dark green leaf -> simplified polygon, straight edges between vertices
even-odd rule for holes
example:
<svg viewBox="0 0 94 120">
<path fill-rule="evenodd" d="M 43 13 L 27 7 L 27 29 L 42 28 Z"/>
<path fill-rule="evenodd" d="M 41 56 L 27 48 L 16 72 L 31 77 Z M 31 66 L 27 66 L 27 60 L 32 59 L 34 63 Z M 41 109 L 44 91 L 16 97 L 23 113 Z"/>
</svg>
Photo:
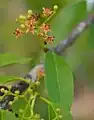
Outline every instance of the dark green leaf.
<svg viewBox="0 0 94 120">
<path fill-rule="evenodd" d="M 69 67 L 65 61 L 63 57 L 59 56 L 58 57 L 55 53 L 49 52 L 46 54 L 45 61 L 45 74 L 46 72 L 45 81 L 47 87 L 48 93 L 48 94 L 52 101 L 57 102 L 55 103 L 60 103 L 60 104 L 62 108 L 62 109 L 67 110 L 69 110 L 73 101 L 73 78 L 72 73 Z"/>
<path fill-rule="evenodd" d="M 22 110 L 23 112 L 21 117 L 21 119 L 24 114 L 24 117 L 28 117 L 26 118 L 30 117 L 31 113 L 30 111 L 30 107 L 28 103 L 29 102 L 23 99 L 24 98 L 20 98 L 15 102 L 14 103 L 12 106 L 13 113 L 14 112 L 19 113 L 19 110 Z"/>
<path fill-rule="evenodd" d="M 88 39 L 89 45 L 91 48 L 94 48 L 94 25 L 93 22 L 90 26 L 89 31 L 89 35 Z"/>
<path fill-rule="evenodd" d="M 7 119 L 12 120 L 18 120 L 15 115 L 16 114 L 14 114 L 11 112 L 2 110 L 1 112 L 0 110 L 0 120 L 9 120 Z"/>
<path fill-rule="evenodd" d="M 19 99 L 15 102 L 14 103 L 12 106 L 12 110 L 15 112 L 19 110 L 20 109 L 24 110 L 27 104 L 27 102 L 22 98 Z"/>
<path fill-rule="evenodd" d="M 18 56 L 13 54 L 7 53 L 3 53 L 5 54 L 0 54 L 0 67 L 1 67 L 12 64 L 25 64 L 29 62 L 30 60 L 31 62 L 31 58 L 29 58 Z"/>
</svg>

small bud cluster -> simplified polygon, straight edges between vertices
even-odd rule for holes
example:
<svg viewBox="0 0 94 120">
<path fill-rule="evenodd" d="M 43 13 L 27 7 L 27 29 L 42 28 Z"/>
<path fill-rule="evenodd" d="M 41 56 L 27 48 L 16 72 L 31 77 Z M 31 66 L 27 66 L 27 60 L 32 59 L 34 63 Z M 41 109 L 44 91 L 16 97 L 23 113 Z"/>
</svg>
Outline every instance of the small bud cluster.
<svg viewBox="0 0 94 120">
<path fill-rule="evenodd" d="M 5 86 L 0 86 L 0 99 L 2 99 L 4 95 L 7 95 L 9 91 L 7 87 Z"/>
<path fill-rule="evenodd" d="M 60 108 L 57 108 L 56 111 L 58 118 L 58 120 L 60 120 L 64 117 L 59 113 L 61 112 Z"/>
<path fill-rule="evenodd" d="M 56 11 L 58 8 L 58 6 L 56 5 L 52 8 L 54 9 L 48 8 L 42 8 L 42 13 L 38 14 L 34 13 L 32 10 L 28 10 L 28 14 L 26 16 L 22 15 L 18 16 L 20 17 L 15 20 L 19 23 L 20 23 L 20 28 L 17 28 L 14 33 L 16 36 L 17 39 L 19 37 L 26 33 L 32 33 L 33 35 L 37 35 L 42 41 L 43 39 L 44 46 L 45 44 L 49 44 L 53 43 L 54 39 L 55 39 L 54 36 L 49 35 L 49 34 L 51 31 L 50 25 L 45 22 L 46 20 L 48 23 L 47 19 L 53 15 Z M 44 22 L 40 22 L 43 20 L 44 20 Z"/>
</svg>

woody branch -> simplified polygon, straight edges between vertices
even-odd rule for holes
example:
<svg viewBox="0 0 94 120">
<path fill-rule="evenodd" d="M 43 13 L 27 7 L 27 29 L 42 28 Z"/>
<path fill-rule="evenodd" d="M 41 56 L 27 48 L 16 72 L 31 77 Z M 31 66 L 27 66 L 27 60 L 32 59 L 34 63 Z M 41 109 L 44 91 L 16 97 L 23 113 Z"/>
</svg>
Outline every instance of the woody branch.
<svg viewBox="0 0 94 120">
<path fill-rule="evenodd" d="M 79 23 L 72 31 L 66 39 L 60 41 L 60 43 L 58 43 L 55 47 L 51 48 L 47 48 L 47 51 L 51 51 L 56 53 L 58 55 L 63 56 L 66 49 L 76 42 L 77 38 L 81 35 L 81 33 L 87 29 L 91 24 L 94 24 L 94 15 L 92 15 L 88 17 L 89 18 Z M 45 64 L 41 63 L 37 65 L 23 78 L 32 80 L 32 82 L 35 82 L 37 79 L 37 71 L 40 70 L 44 71 L 44 65 Z M 27 89 L 28 88 L 28 84 L 24 82 L 19 81 L 17 84 L 13 85 L 11 91 L 13 92 L 15 90 L 19 90 L 20 92 L 20 93 Z M 6 96 L 4 100 L 2 101 L 0 101 L 0 108 L 3 109 L 7 109 L 8 107 L 8 102 L 11 100 L 13 100 L 13 96 Z"/>
</svg>

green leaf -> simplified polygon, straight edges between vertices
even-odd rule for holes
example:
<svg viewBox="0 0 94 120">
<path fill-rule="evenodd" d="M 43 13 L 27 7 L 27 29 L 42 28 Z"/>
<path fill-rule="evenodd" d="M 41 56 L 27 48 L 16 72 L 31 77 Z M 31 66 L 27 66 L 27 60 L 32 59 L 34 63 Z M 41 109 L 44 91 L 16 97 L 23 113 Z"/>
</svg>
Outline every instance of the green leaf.
<svg viewBox="0 0 94 120">
<path fill-rule="evenodd" d="M 72 72 L 69 67 L 65 61 L 63 57 L 59 56 L 58 57 L 55 53 L 49 52 L 46 54 L 44 68 L 45 66 L 45 81 L 48 92 L 48 94 L 51 100 L 56 103 L 59 103 L 60 105 L 65 111 L 70 110 L 71 105 L 73 101 L 73 79 Z"/>
<path fill-rule="evenodd" d="M 0 112 L 0 120 L 9 120 L 7 119 L 12 120 L 18 120 L 15 115 L 11 112 L 4 110 L 6 111 L 2 110 Z"/>
<path fill-rule="evenodd" d="M 16 81 L 19 80 L 23 80 L 23 78 L 15 76 L 0 76 L 0 84 L 4 84 L 8 82 Z"/>
<path fill-rule="evenodd" d="M 66 4 L 66 0 L 46 0 L 48 1 L 44 0 L 37 1 L 33 0 L 26 0 L 27 4 L 30 9 L 31 6 L 32 10 L 41 11 L 43 7 L 48 8 L 52 8 L 54 4 L 55 5 L 58 5 L 60 9 L 62 7 Z M 32 3 L 33 3 L 33 4 L 32 5 Z"/>
<path fill-rule="evenodd" d="M 51 106 L 49 104 L 48 107 L 48 114 L 49 120 L 53 120 L 51 119 L 55 118 L 55 114 Z"/>
<path fill-rule="evenodd" d="M 27 104 L 27 103 L 23 98 L 19 98 L 18 100 L 13 103 L 12 108 L 13 111 L 16 112 L 20 109 L 24 110 Z"/>
<path fill-rule="evenodd" d="M 0 67 L 3 67 L 7 65 L 16 64 L 25 64 L 32 60 L 33 59 L 19 56 L 13 54 L 7 53 L 3 53 L 5 54 L 0 54 Z"/>
<path fill-rule="evenodd" d="M 24 98 L 20 98 L 15 102 L 13 103 L 12 108 L 13 112 L 18 113 L 19 113 L 19 110 L 22 110 L 23 111 L 22 114 L 20 118 L 24 119 L 23 118 L 23 116 L 28 118 L 29 117 L 31 116 L 31 110 L 30 112 L 31 109 L 29 103 L 28 105 L 28 100 L 27 102 Z"/>
<path fill-rule="evenodd" d="M 75 28 L 78 23 L 87 17 L 87 14 L 86 1 L 82 0 L 84 1 L 74 2 L 74 4 L 69 4 L 62 9 L 59 10 L 59 12 L 57 12 L 55 16 L 51 21 L 52 28 L 53 34 L 54 36 L 55 34 L 56 41 L 55 39 L 55 44 L 58 44 L 56 43 L 66 38 L 73 29 L 74 28 Z"/>
<path fill-rule="evenodd" d="M 93 48 L 94 48 L 94 25 L 93 22 L 90 26 L 89 30 L 89 34 L 88 41 L 90 47 Z"/>
<path fill-rule="evenodd" d="M 69 112 L 67 114 L 63 114 L 63 116 L 62 120 L 73 120 L 72 114 Z"/>
</svg>

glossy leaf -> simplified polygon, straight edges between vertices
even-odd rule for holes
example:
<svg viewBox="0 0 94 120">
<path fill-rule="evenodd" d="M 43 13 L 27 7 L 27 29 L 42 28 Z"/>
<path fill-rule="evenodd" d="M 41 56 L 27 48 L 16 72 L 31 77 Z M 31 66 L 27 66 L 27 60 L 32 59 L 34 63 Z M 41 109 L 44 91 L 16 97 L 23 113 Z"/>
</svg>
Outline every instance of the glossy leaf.
<svg viewBox="0 0 94 120">
<path fill-rule="evenodd" d="M 48 92 L 48 94 L 51 100 L 56 103 L 60 103 L 60 104 L 63 110 L 64 109 L 66 111 L 70 109 L 73 99 L 73 78 L 72 73 L 69 67 L 65 61 L 63 57 L 59 56 L 58 57 L 55 53 L 49 52 L 46 54 L 45 61 L 45 65 L 44 63 L 45 69 L 45 81 Z"/>
<path fill-rule="evenodd" d="M 31 58 L 27 58 L 19 56 L 13 54 L 7 53 L 3 53 L 5 54 L 0 54 L 0 67 L 3 67 L 7 65 L 16 64 L 25 64 L 29 62 L 30 60 L 31 62 Z"/>
</svg>

